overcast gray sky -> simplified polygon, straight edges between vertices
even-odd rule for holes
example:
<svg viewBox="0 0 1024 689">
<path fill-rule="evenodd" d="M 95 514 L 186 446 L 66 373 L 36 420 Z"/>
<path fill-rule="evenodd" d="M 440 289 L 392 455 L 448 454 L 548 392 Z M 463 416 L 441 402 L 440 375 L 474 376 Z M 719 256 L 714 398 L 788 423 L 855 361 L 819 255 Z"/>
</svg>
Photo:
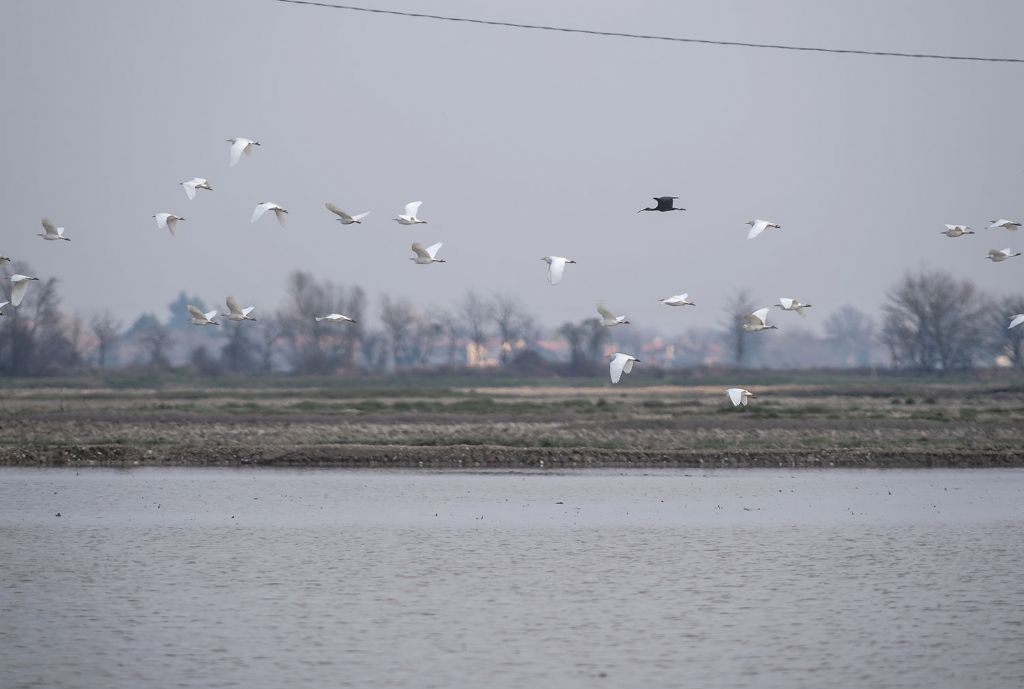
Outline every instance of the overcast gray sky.
<svg viewBox="0 0 1024 689">
<path fill-rule="evenodd" d="M 1024 291 L 1024 258 L 995 265 L 983 259 L 990 248 L 1024 248 L 1024 232 L 985 231 L 988 218 L 1024 218 L 1024 171 L 1020 133 L 1024 116 L 1024 65 L 917 60 L 771 51 L 581 36 L 362 14 L 260 1 L 11 0 L 0 4 L 1 174 L 5 208 L 0 253 L 30 262 L 39 277 L 59 276 L 66 308 L 87 314 L 107 306 L 126 321 L 147 310 L 158 313 L 183 288 L 218 306 L 229 293 L 265 311 L 281 305 L 286 274 L 296 268 L 368 290 L 374 312 L 382 292 L 428 307 L 453 303 L 468 289 L 514 293 L 549 326 L 592 315 L 595 299 L 663 331 L 720 324 L 723 306 L 737 287 L 749 287 L 764 306 L 788 295 L 816 305 L 811 325 L 845 302 L 876 311 L 888 286 L 909 268 L 944 268 L 998 294 Z M 850 48 L 1023 57 L 1024 2 L 707 0 L 703 2 L 367 0 L 377 7 L 618 31 Z M 416 266 L 407 260 L 413 240 L 444 243 L 445 265 Z M 540 256 L 562 254 L 578 260 L 558 287 L 548 286 Z M 292 210 L 286 230 L 269 217 L 250 225 L 251 209 L 268 199 Z M 256 137 L 264 146 L 229 169 L 227 137 Z M 328 199 L 353 212 L 374 211 L 363 225 L 341 227 L 322 207 Z M 410 200 L 422 200 L 427 225 L 403 228 L 390 220 Z M 634 213 L 660 194 L 678 195 L 687 213 Z M 45 242 L 36 236 L 41 215 L 67 227 L 72 243 Z M 162 210 L 186 216 L 175 239 L 157 229 L 151 216 Z M 208 178 L 215 190 L 188 201 L 178 183 L 194 175 Z M 784 227 L 748 242 L 744 222 L 758 216 Z M 944 223 L 970 223 L 980 234 L 954 240 L 938 235 Z M 655 300 L 688 290 L 698 309 L 667 309 Z"/>
</svg>

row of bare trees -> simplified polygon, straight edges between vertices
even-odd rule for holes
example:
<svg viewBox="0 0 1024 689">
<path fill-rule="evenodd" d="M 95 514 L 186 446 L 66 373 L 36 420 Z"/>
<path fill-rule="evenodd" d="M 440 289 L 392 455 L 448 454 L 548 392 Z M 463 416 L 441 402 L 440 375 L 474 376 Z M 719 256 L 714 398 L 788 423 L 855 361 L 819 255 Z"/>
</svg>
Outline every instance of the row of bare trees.
<svg viewBox="0 0 1024 689">
<path fill-rule="evenodd" d="M 1022 357 L 1024 328 L 1007 329 L 1009 315 L 1024 312 L 1024 296 L 1012 297 L 996 300 L 985 294 L 969 280 L 958 279 L 948 272 L 934 271 L 907 275 L 894 286 L 883 309 L 881 340 L 887 348 L 894 366 L 930 371 L 946 371 L 971 368 L 996 356 L 1004 356 L 1015 367 L 1024 368 Z"/>
<path fill-rule="evenodd" d="M 501 294 L 490 298 L 469 291 L 453 311 L 437 310 L 425 311 L 406 300 L 382 296 L 380 304 L 380 328 L 368 328 L 364 320 L 368 302 L 365 292 L 358 286 L 349 287 L 317 279 L 310 273 L 299 271 L 288 276 L 286 302 L 278 313 L 261 316 L 257 328 L 248 323 L 226 323 L 226 343 L 222 348 L 219 362 L 209 353 L 198 347 L 193 353 L 192 362 L 197 368 L 211 372 L 218 368 L 234 372 L 270 371 L 278 359 L 283 359 L 290 370 L 302 374 L 323 374 L 355 369 L 387 370 L 420 367 L 436 364 L 455 366 L 463 362 L 459 344 L 467 340 L 482 350 L 492 338 L 498 337 L 505 346 L 501 346 L 501 362 L 508 363 L 516 350 L 532 345 L 538 333 L 534 318 L 514 299 Z M 150 361 L 156 363 L 162 333 L 158 326 L 148 327 Z M 354 319 L 356 323 L 342 325 L 316 321 L 315 316 L 340 312 Z"/>
<path fill-rule="evenodd" d="M 531 351 L 534 362 L 542 360 L 534 351 L 541 334 L 536 320 L 514 297 L 469 292 L 449 310 L 425 310 L 406 300 L 381 297 L 378 328 L 369 328 L 364 321 L 369 299 L 361 287 L 336 284 L 298 271 L 288 277 L 285 302 L 277 313 L 260 313 L 258 324 L 224 322 L 219 332 L 193 328 L 182 315 L 186 303 L 199 301 L 182 293 L 169 307 L 171 316 L 166 320 L 144 314 L 128 329 L 108 311 L 96 314 L 87 324 L 61 313 L 57 279 L 34 282 L 19 308 L 7 307 L 0 321 L 0 373 L 21 377 L 70 373 L 85 367 L 140 365 L 163 371 L 182 361 L 180 351 L 190 352 L 186 361 L 202 372 L 258 373 L 284 369 L 303 374 L 328 374 L 341 370 L 392 370 L 440 365 L 454 367 L 464 364 L 471 353 L 481 357 L 488 344 L 499 343 L 498 364 L 521 363 Z M 940 271 L 907 274 L 893 286 L 881 311 L 881 325 L 855 307 L 843 306 L 824 321 L 825 341 L 836 359 L 847 366 L 866 367 L 879 347 L 884 347 L 894 367 L 927 371 L 946 371 L 990 364 L 999 355 L 1016 367 L 1024 369 L 1024 327 L 1007 330 L 1007 315 L 1024 312 L 1024 296 L 995 300 L 969 282 Z M 727 318 L 717 338 L 736 366 L 771 365 L 773 336 L 743 331 L 743 317 L 755 308 L 749 292 L 741 290 L 728 303 Z M 561 369 L 567 374 L 591 375 L 603 361 L 611 333 L 595 317 L 561 325 L 556 332 L 568 345 L 569 363 Z M 648 335 L 634 328 L 613 334 L 619 347 L 639 347 Z M 334 312 L 350 315 L 358 323 L 342 325 L 315 322 L 314 316 Z M 4 272 L 32 274 L 29 266 L 17 263 Z M 10 281 L 0 281 L 9 300 Z M 711 342 L 695 335 L 690 342 Z"/>
</svg>

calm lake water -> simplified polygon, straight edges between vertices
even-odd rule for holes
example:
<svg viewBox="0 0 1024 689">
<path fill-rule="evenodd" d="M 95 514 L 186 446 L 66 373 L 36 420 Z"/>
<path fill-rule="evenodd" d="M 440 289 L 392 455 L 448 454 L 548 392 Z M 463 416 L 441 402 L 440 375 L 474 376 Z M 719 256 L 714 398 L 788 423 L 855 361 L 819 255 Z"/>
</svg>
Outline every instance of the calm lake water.
<svg viewBox="0 0 1024 689">
<path fill-rule="evenodd" d="M 615 472 L 530 473 L 458 473 L 173 469 L 75 471 L 0 469 L 0 687 L 222 687 L 416 687 L 1024 687 L 1024 470 Z"/>
</svg>

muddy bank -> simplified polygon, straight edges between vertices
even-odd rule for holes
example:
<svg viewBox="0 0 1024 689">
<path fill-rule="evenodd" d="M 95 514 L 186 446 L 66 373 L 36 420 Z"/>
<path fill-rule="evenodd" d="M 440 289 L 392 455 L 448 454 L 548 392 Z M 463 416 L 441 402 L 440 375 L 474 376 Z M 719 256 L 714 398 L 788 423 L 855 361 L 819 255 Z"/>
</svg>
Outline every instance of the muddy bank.
<svg viewBox="0 0 1024 689">
<path fill-rule="evenodd" d="M 180 446 L 153 448 L 133 446 L 41 446 L 0 448 L 0 466 L 126 467 L 139 466 L 239 466 L 296 467 L 472 469 L 680 468 L 797 468 L 858 467 L 862 468 L 997 467 L 1024 467 L 1024 451 L 963 452 L 952 450 L 930 450 L 926 451 L 871 449 L 693 451 L 687 450 L 658 451 L 624 450 L 580 447 L 575 448 L 513 447 L 482 445 L 423 446 L 392 445 L 325 445 L 296 448 L 266 447 L 198 447 Z"/>
</svg>

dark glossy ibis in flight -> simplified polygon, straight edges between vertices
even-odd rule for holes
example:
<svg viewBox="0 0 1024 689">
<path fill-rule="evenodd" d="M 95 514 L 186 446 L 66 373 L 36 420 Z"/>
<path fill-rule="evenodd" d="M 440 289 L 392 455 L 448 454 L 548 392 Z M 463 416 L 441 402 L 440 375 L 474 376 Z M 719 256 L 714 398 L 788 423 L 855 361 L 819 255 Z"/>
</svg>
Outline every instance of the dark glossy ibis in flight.
<svg viewBox="0 0 1024 689">
<path fill-rule="evenodd" d="M 650 207 L 644 208 L 636 212 L 651 211 L 665 212 L 670 211 L 684 211 L 687 209 L 674 206 L 674 201 L 680 197 L 666 196 L 661 197 L 653 197 L 657 204 L 656 207 Z"/>
</svg>

